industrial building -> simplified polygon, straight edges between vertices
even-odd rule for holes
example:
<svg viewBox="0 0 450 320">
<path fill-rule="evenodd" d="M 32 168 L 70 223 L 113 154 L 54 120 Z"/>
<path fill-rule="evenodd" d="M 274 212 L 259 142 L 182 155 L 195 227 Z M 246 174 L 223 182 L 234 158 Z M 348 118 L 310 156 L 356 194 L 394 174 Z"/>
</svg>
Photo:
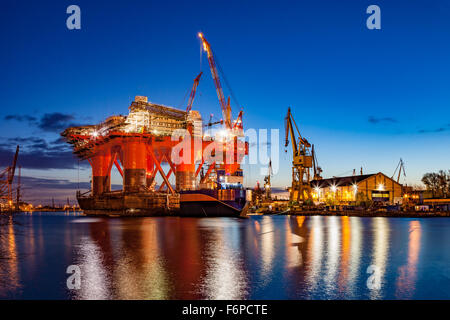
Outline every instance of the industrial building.
<svg viewBox="0 0 450 320">
<path fill-rule="evenodd" d="M 350 205 L 365 201 L 371 201 L 386 204 L 401 204 L 403 199 L 403 186 L 391 178 L 380 172 L 374 174 L 358 175 L 343 177 L 336 177 L 325 179 L 311 181 L 312 192 L 313 199 L 318 202 L 322 202 L 331 204 Z"/>
</svg>

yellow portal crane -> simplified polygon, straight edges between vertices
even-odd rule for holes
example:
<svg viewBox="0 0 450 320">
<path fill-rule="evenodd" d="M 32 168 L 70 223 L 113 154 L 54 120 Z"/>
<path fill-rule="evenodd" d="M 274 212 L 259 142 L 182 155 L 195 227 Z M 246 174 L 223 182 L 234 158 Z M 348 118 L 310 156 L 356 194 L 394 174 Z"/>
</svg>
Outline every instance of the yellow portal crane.
<svg viewBox="0 0 450 320">
<path fill-rule="evenodd" d="M 302 137 L 295 121 L 293 118 L 290 107 L 288 110 L 285 120 L 286 135 L 285 136 L 285 147 L 289 146 L 289 136 L 290 134 L 293 152 L 292 181 L 292 185 L 290 189 L 290 201 L 302 203 L 306 200 L 312 199 L 311 186 L 310 187 L 311 175 L 310 171 L 313 166 L 313 157 L 310 150 L 311 145 L 306 139 Z M 294 125 L 298 135 L 298 140 L 296 137 L 294 130 Z"/>
</svg>

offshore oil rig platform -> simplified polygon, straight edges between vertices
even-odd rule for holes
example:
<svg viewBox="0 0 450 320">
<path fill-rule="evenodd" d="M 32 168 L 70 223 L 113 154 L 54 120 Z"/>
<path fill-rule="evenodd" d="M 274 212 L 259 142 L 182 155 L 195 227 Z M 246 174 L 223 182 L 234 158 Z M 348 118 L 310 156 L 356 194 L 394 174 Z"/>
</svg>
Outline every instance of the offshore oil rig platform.
<svg viewBox="0 0 450 320">
<path fill-rule="evenodd" d="M 214 138 L 203 132 L 203 123 L 200 113 L 191 109 L 202 72 L 195 78 L 186 110 L 182 110 L 150 102 L 147 97 L 137 95 L 130 106 L 128 116 L 111 116 L 100 124 L 68 128 L 60 134 L 73 146 L 74 152 L 80 159 L 89 161 L 92 168 L 91 190 L 85 194 L 77 193 L 77 197 L 80 207 L 87 214 L 116 215 L 170 215 L 203 216 L 237 216 L 242 215 L 246 206 L 246 193 L 243 187 L 243 174 L 240 164 L 248 151 L 248 145 L 243 139 L 242 110 L 234 121 L 231 116 L 230 98 L 226 103 L 211 48 L 203 34 L 199 34 L 204 50 L 207 54 L 208 60 L 222 112 L 223 119 L 215 123 L 224 126 Z M 123 180 L 123 190 L 111 191 L 111 170 L 113 166 L 117 168 Z M 156 187 L 156 175 L 161 175 L 162 183 Z M 175 176 L 175 187 L 170 184 L 169 179 L 171 175 Z M 163 169 L 164 162 L 171 169 L 166 173 Z M 206 127 L 212 127 L 211 121 Z"/>
</svg>

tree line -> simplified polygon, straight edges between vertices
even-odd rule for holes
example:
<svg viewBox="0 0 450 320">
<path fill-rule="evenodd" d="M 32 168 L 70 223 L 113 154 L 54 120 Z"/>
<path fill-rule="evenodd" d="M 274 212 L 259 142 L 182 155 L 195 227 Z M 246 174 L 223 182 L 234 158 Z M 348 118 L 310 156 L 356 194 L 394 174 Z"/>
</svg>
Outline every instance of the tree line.
<svg viewBox="0 0 450 320">
<path fill-rule="evenodd" d="M 441 169 L 440 171 L 432 173 L 428 173 L 424 174 L 421 180 L 431 194 L 433 198 L 437 197 L 441 197 L 446 198 L 450 196 L 450 170 L 446 171 Z"/>
</svg>

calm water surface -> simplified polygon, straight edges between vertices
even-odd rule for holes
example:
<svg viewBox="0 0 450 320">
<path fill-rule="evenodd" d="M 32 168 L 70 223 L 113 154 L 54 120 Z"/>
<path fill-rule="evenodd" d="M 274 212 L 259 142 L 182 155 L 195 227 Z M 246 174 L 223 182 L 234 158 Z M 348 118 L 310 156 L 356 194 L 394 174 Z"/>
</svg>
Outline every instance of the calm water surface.
<svg viewBox="0 0 450 320">
<path fill-rule="evenodd" d="M 13 221 L 3 219 L 0 228 L 0 298 L 39 299 L 450 299 L 450 218 L 415 219 L 397 218 L 254 216 L 245 220 L 230 218 L 96 218 L 64 213 L 34 213 L 16 216 Z M 78 265 L 81 270 L 81 289 L 67 290 L 66 282 L 68 275 L 65 271 L 69 265 Z M 381 281 L 379 288 L 369 290 L 367 282 L 371 274 L 367 272 L 369 265 L 375 265 Z"/>
</svg>

